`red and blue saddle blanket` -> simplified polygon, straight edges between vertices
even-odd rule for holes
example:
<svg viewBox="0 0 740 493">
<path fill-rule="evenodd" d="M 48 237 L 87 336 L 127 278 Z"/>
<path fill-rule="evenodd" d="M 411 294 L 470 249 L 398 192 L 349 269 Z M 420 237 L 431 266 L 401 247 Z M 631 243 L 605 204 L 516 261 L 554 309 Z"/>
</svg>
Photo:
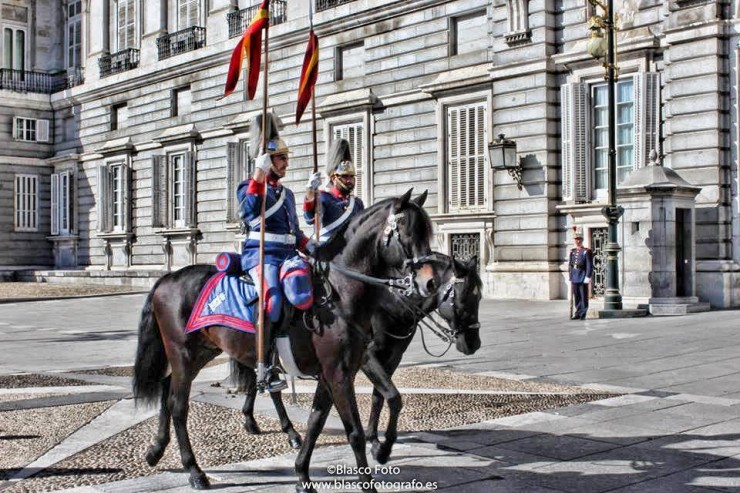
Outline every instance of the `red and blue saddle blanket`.
<svg viewBox="0 0 740 493">
<path fill-rule="evenodd" d="M 226 272 L 219 272 L 210 278 L 200 293 L 185 329 L 186 334 L 213 325 L 219 325 L 242 331 L 254 333 L 258 304 L 258 295 L 256 287 L 252 284 L 235 275 L 231 275 Z"/>
</svg>

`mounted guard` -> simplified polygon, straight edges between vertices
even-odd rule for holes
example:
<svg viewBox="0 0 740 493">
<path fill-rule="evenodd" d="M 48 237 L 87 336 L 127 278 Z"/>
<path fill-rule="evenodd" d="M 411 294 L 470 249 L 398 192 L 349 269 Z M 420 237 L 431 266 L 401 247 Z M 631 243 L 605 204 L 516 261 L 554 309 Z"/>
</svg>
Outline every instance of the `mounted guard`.
<svg viewBox="0 0 740 493">
<path fill-rule="evenodd" d="M 355 188 L 356 171 L 352 161 L 350 145 L 346 139 L 341 138 L 334 140 L 327 156 L 326 174 L 331 182 L 328 191 L 322 190 L 319 194 L 321 204 L 319 208 L 320 225 L 319 236 L 317 241 L 323 245 L 330 237 L 353 217 L 364 209 L 364 205 L 361 199 L 352 194 Z M 319 171 L 311 175 L 306 185 L 307 190 L 304 202 L 304 218 L 309 225 L 313 225 L 316 219 L 316 196 L 322 181 L 322 176 Z"/>
</svg>

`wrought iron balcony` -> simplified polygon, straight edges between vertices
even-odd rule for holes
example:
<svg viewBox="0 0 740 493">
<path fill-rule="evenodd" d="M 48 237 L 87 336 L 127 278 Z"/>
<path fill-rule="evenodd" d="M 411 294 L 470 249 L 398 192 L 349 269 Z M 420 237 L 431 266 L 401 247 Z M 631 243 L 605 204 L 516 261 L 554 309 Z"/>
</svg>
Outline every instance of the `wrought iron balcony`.
<svg viewBox="0 0 740 493">
<path fill-rule="evenodd" d="M 346 3 L 349 3 L 355 0 L 316 0 L 316 11 L 318 12 L 330 9 Z"/>
<path fill-rule="evenodd" d="M 161 36 L 157 38 L 158 57 L 160 61 L 176 55 L 192 51 L 206 46 L 206 28 L 197 26 L 193 26 L 173 33 Z"/>
<path fill-rule="evenodd" d="M 247 27 L 251 22 L 260 6 L 255 4 L 254 6 L 239 10 L 227 13 L 227 18 L 229 33 L 229 38 L 237 37 L 243 34 Z M 283 23 L 287 21 L 286 4 L 286 0 L 271 0 L 270 5 L 270 25 L 272 26 Z"/>
<path fill-rule="evenodd" d="M 108 55 L 104 55 L 99 59 L 100 77 L 105 77 L 127 71 L 138 67 L 140 54 L 138 49 L 130 48 Z"/>
<path fill-rule="evenodd" d="M 71 88 L 80 85 L 84 83 L 84 67 L 71 67 L 67 69 L 67 87 Z"/>
<path fill-rule="evenodd" d="M 0 69 L 0 89 L 3 89 L 18 92 L 24 92 L 50 94 L 66 89 L 68 85 L 66 74 L 52 74 L 36 72 L 7 69 Z"/>
</svg>

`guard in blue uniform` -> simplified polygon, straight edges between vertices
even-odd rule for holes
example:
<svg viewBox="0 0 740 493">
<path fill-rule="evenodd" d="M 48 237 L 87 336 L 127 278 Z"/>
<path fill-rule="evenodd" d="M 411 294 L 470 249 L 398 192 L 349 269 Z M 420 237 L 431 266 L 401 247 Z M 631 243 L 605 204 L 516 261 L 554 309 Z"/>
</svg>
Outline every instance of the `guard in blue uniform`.
<svg viewBox="0 0 740 493">
<path fill-rule="evenodd" d="M 238 186 L 237 193 L 242 221 L 249 227 L 242 253 L 242 268 L 256 281 L 260 278 L 259 271 L 260 213 L 263 190 L 267 182 L 266 198 L 264 258 L 265 280 L 265 298 L 267 302 L 267 312 L 271 321 L 275 322 L 280 318 L 284 293 L 293 306 L 302 310 L 309 308 L 313 301 L 309 270 L 307 263 L 297 255 L 297 250 L 304 251 L 309 240 L 299 228 L 295 198 L 293 192 L 278 181 L 285 176 L 288 165 L 288 147 L 281 138 L 277 137 L 267 142 L 267 153 L 257 157 L 255 171 L 252 177 Z"/>
<path fill-rule="evenodd" d="M 327 157 L 327 164 L 326 173 L 330 180 L 331 185 L 328 191 L 320 191 L 321 204 L 320 209 L 320 233 L 318 241 L 321 245 L 325 242 L 354 216 L 364 209 L 364 205 L 361 199 L 353 195 L 356 173 L 351 158 L 351 153 L 349 142 L 345 139 L 339 138 L 334 141 Z M 309 225 L 313 225 L 315 221 L 316 209 L 316 193 L 321 183 L 321 173 L 317 172 L 309 178 L 304 204 L 304 218 Z"/>
<path fill-rule="evenodd" d="M 570 251 L 569 260 L 569 279 L 571 283 L 572 294 L 574 303 L 575 311 L 571 318 L 573 320 L 584 320 L 588 311 L 589 301 L 589 285 L 593 270 L 593 263 L 591 250 L 583 246 L 583 235 L 580 230 L 574 229 L 574 239 L 575 247 Z"/>
</svg>

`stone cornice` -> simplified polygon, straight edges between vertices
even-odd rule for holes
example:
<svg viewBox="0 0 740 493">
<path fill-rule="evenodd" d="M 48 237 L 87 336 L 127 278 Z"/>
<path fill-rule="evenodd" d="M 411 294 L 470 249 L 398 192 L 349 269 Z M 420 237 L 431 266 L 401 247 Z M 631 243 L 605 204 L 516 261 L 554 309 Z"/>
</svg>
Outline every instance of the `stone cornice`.
<svg viewBox="0 0 740 493">
<path fill-rule="evenodd" d="M 373 93 L 371 88 L 364 88 L 356 90 L 350 91 L 330 95 L 324 98 L 321 102 L 317 104 L 317 111 L 323 118 L 327 115 L 335 114 L 349 111 L 353 112 L 366 111 L 372 108 L 378 103 L 378 99 Z"/>
<path fill-rule="evenodd" d="M 152 140 L 160 144 L 169 143 L 186 140 L 195 140 L 201 138 L 200 133 L 194 124 L 190 123 L 190 124 L 181 125 L 165 129 L 165 130 Z"/>
<path fill-rule="evenodd" d="M 113 154 L 130 153 L 134 151 L 135 149 L 134 145 L 130 137 L 125 137 L 111 140 L 105 142 L 102 147 L 96 151 L 104 156 Z"/>
<path fill-rule="evenodd" d="M 466 67 L 440 73 L 432 82 L 418 86 L 421 91 L 428 94 L 433 94 L 441 92 L 448 91 L 480 84 L 490 83 L 491 79 L 489 73 L 489 63 Z"/>
</svg>

